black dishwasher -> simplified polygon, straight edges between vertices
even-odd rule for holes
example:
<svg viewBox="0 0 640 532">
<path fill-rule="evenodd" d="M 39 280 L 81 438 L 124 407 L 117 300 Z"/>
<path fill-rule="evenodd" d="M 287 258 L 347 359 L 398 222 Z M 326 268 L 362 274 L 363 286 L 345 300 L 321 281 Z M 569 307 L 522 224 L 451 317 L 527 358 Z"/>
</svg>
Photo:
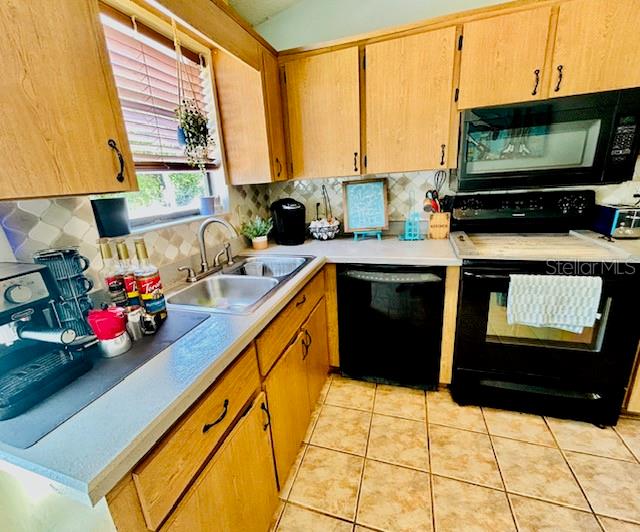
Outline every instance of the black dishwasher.
<svg viewBox="0 0 640 532">
<path fill-rule="evenodd" d="M 378 382 L 385 382 L 425 388 L 434 388 L 438 385 L 444 294 L 445 267 L 386 266 L 351 264 L 338 266 L 338 304 L 341 371 L 348 376 Z"/>
</svg>

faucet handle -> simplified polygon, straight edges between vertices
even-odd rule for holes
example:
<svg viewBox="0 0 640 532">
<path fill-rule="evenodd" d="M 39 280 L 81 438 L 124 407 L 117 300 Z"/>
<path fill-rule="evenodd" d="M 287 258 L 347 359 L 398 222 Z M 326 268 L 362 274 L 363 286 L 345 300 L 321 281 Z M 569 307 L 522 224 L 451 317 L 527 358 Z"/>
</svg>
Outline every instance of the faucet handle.
<svg viewBox="0 0 640 532">
<path fill-rule="evenodd" d="M 196 279 L 196 275 L 194 270 L 190 267 L 184 266 L 180 267 L 176 269 L 180 272 L 186 271 L 187 273 L 187 277 L 186 281 L 188 282 L 192 282 Z"/>
<path fill-rule="evenodd" d="M 227 266 L 232 266 L 234 263 L 231 248 L 231 243 L 227 241 L 224 245 L 224 250 L 226 254 L 227 262 Z"/>
</svg>

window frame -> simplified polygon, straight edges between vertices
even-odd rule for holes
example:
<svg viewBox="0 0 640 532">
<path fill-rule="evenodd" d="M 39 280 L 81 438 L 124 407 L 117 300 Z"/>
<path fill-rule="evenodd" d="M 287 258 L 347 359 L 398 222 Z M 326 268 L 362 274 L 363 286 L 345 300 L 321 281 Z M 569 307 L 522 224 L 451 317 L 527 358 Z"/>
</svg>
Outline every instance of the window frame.
<svg viewBox="0 0 640 532">
<path fill-rule="evenodd" d="M 154 215 L 145 217 L 133 218 L 129 218 L 129 224 L 132 229 L 137 229 L 143 227 L 166 223 L 198 216 L 202 216 L 200 208 L 194 209 L 175 211 L 160 215 Z M 204 177 L 205 194 L 210 196 L 214 194 L 212 178 L 210 171 L 206 169 Z M 197 172 L 198 170 L 186 165 L 188 169 L 182 170 L 171 169 L 159 170 L 156 168 L 142 171 L 145 173 L 174 173 L 182 171 L 189 172 Z M 128 200 L 127 202 L 127 211 L 128 209 Z"/>
<path fill-rule="evenodd" d="M 185 35 L 178 27 L 178 33 L 183 41 L 187 41 L 187 45 L 182 44 L 182 54 L 195 62 L 201 55 L 206 57 L 204 68 L 208 71 L 206 82 L 212 99 L 210 113 L 210 119 L 215 123 L 217 148 L 219 152 L 212 161 L 204 165 L 204 179 L 205 195 L 211 196 L 217 192 L 221 198 L 229 195 L 227 190 L 217 190 L 219 183 L 211 172 L 222 169 L 222 135 L 220 129 L 220 119 L 217 103 L 217 94 L 214 77 L 213 64 L 211 57 L 212 50 L 200 42 L 195 43 L 192 37 Z M 100 1 L 100 13 L 112 18 L 125 25 L 129 25 L 135 16 L 136 30 L 146 37 L 166 46 L 173 47 L 173 41 L 168 35 L 172 29 L 163 21 L 154 20 L 154 15 L 146 12 L 143 17 L 135 6 L 131 6 L 132 14 L 122 10 Z M 135 230 L 139 230 L 145 227 L 167 223 L 177 222 L 181 220 L 202 216 L 200 208 L 187 210 L 175 211 L 160 215 L 136 218 L 130 218 L 130 227 Z M 192 166 L 185 162 L 164 162 L 134 161 L 134 167 L 137 175 L 141 173 L 163 173 L 196 172 L 201 170 L 196 166 Z M 162 29 L 166 26 L 167 34 L 158 29 L 159 25 Z M 123 195 L 127 199 L 128 193 Z"/>
</svg>

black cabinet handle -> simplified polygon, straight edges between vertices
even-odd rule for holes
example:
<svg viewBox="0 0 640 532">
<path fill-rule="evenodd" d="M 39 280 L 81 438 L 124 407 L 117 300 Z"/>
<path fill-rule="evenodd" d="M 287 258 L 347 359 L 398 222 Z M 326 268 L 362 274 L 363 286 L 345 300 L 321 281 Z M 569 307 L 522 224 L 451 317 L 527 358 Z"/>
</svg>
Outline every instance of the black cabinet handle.
<svg viewBox="0 0 640 532">
<path fill-rule="evenodd" d="M 301 300 L 297 302 L 296 303 L 296 307 L 298 307 L 302 305 L 306 302 L 306 293 Z"/>
<path fill-rule="evenodd" d="M 262 402 L 260 407 L 262 411 L 266 412 L 267 417 L 267 421 L 263 426 L 263 430 L 267 431 L 267 429 L 271 423 L 270 413 L 267 407 L 264 402 Z"/>
<path fill-rule="evenodd" d="M 276 176 L 279 177 L 281 176 L 282 169 L 282 165 L 278 158 L 276 157 L 275 161 L 277 166 Z"/>
<path fill-rule="evenodd" d="M 310 347 L 312 343 L 312 338 L 308 331 L 306 329 L 302 332 L 304 333 L 304 337 L 302 340 L 302 344 L 304 348 L 303 357 L 304 361 L 307 357 L 309 353 Z"/>
<path fill-rule="evenodd" d="M 221 422 L 226 416 L 228 411 L 229 401 L 230 400 L 226 399 L 225 400 L 223 404 L 223 411 L 221 415 L 214 421 L 210 423 L 203 426 L 202 432 L 204 433 L 208 432 L 211 428 Z"/>
<path fill-rule="evenodd" d="M 558 76 L 557 84 L 556 85 L 554 91 L 557 92 L 560 90 L 561 83 L 563 78 L 563 64 L 562 66 L 561 64 L 557 66 Z"/>
<path fill-rule="evenodd" d="M 443 144 L 441 146 L 441 156 L 440 165 L 443 166 L 445 165 L 445 150 L 446 146 L 447 145 Z"/>
<path fill-rule="evenodd" d="M 532 93 L 532 95 L 536 95 L 537 94 L 540 78 L 540 69 L 535 69 L 534 72 L 535 78 L 535 82 L 534 87 Z"/>
<path fill-rule="evenodd" d="M 311 348 L 310 347 L 312 344 L 312 337 L 309 332 L 305 329 L 305 336 L 307 337 L 308 341 L 307 348 Z"/>
<path fill-rule="evenodd" d="M 122 154 L 117 145 L 116 141 L 113 139 L 108 139 L 108 146 L 114 150 L 118 158 L 119 164 L 119 171 L 116 176 L 116 180 L 119 182 L 123 182 L 125 180 L 124 173 L 124 159 Z"/>
<path fill-rule="evenodd" d="M 358 152 L 354 152 L 354 171 L 358 172 L 357 161 Z"/>
</svg>

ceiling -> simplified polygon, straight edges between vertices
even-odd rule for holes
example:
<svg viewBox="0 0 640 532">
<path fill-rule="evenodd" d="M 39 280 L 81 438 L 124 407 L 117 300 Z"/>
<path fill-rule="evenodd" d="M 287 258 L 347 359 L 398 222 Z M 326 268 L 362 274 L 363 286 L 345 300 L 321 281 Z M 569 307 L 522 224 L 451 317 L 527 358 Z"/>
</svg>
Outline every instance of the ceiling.
<svg viewBox="0 0 640 532">
<path fill-rule="evenodd" d="M 300 0 L 229 0 L 229 4 L 246 20 L 254 26 L 259 24 L 278 13 L 296 4 Z"/>
</svg>

